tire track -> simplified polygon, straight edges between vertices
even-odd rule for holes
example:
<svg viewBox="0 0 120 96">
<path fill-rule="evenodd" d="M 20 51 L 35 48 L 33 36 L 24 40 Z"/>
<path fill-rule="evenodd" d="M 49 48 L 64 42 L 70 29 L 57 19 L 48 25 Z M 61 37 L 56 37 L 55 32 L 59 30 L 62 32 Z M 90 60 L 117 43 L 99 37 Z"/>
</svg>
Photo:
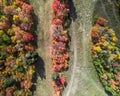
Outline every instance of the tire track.
<svg viewBox="0 0 120 96">
<path fill-rule="evenodd" d="M 105 6 L 104 8 L 105 5 L 103 1 L 104 0 L 100 0 L 100 2 L 102 6 L 103 11 L 106 16 L 108 20 L 110 21 L 110 17 L 108 16 Z M 111 25 L 112 25 L 111 21 L 110 23 L 109 21 L 110 24 Z"/>
<path fill-rule="evenodd" d="M 73 45 L 74 49 L 73 47 L 74 55 L 74 61 L 73 59 L 74 63 L 73 61 L 72 73 L 69 84 L 68 90 L 66 94 L 66 96 L 70 96 L 71 89 L 73 85 L 75 75 L 75 71 L 77 63 L 77 46 L 76 42 L 75 29 L 75 22 L 74 24 L 73 19 L 71 24 L 72 26 L 71 32 L 72 30 L 72 35 Z"/>
<path fill-rule="evenodd" d="M 95 10 L 93 9 L 90 10 L 89 8 L 86 9 L 85 7 L 84 10 L 85 10 L 83 14 L 84 16 L 82 19 L 84 20 L 81 22 L 85 22 L 82 24 L 82 44 L 83 48 L 82 46 L 83 58 L 83 65 L 90 63 L 88 61 L 88 51 L 89 49 L 88 48 L 90 40 L 89 42 L 88 38 L 90 35 L 91 37 L 90 32 L 91 32 L 90 28 L 92 27 L 92 23 L 91 19 L 92 17 L 92 13 L 91 15 L 92 10 Z M 100 89 L 92 78 L 88 76 L 88 73 L 84 73 L 83 72 L 84 76 L 88 77 L 86 79 L 91 82 L 92 85 L 95 86 L 96 89 L 100 92 L 102 93 L 100 94 L 104 94 L 102 90 L 103 89 Z M 88 25 L 88 20 L 87 22 L 86 18 L 89 18 L 89 24 L 87 28 L 86 25 L 87 23 Z M 90 16 L 86 16 L 84 15 L 88 13 L 88 11 L 90 15 L 91 14 Z M 83 3 L 84 7 L 85 5 L 84 4 L 86 3 Z M 87 3 L 86 4 L 87 6 Z M 86 93 L 87 95 L 87 92 Z M 85 93 L 84 94 L 85 96 Z"/>
<path fill-rule="evenodd" d="M 118 24 L 120 24 L 120 21 L 117 19 L 119 18 L 116 14 L 115 9 L 115 5 L 111 2 L 113 1 L 109 0 L 109 2 L 112 6 L 112 10 L 116 21 L 117 21 Z"/>
<path fill-rule="evenodd" d="M 71 76 L 68 87 L 66 92 L 67 93 L 63 95 L 66 96 L 86 96 L 91 92 L 92 92 L 90 96 L 97 94 L 97 96 L 100 96 L 100 94 L 106 96 L 104 93 L 104 91 L 99 87 L 101 86 L 97 86 L 97 84 L 94 79 L 93 81 L 93 79 L 91 75 L 90 77 L 88 71 L 85 70 L 88 70 L 83 68 L 88 68 L 89 63 L 88 52 L 89 41 L 88 39 L 90 38 L 88 38 L 90 34 L 90 30 L 89 29 L 91 28 L 92 24 L 92 13 L 94 9 L 93 9 L 92 5 L 95 0 L 89 1 L 91 0 L 83 1 L 85 0 L 80 0 L 81 12 L 79 15 L 82 17 L 80 19 L 79 17 L 81 23 L 80 24 L 79 28 L 78 29 L 75 29 L 78 27 L 74 25 L 80 21 L 78 21 L 73 22 L 72 20 L 71 29 L 72 33 L 73 49 L 74 52 L 73 57 L 74 55 L 73 60 L 73 64 L 72 69 Z M 81 53 L 76 53 L 80 51 L 77 51 L 79 47 L 80 46 L 83 48 L 81 49 L 80 49 L 82 53 L 82 60 L 81 61 L 77 61 L 79 60 L 79 57 L 78 57 Z M 77 41 L 79 40 L 79 36 L 77 36 L 77 34 L 80 35 L 81 33 L 82 37 L 81 35 L 81 41 Z M 86 89 L 88 88 L 92 88 L 90 90 Z M 81 45 L 78 44 L 82 41 Z M 91 74 L 93 73 L 89 70 L 89 71 Z M 98 93 L 94 93 L 94 89 L 96 92 Z M 79 34 L 78 31 L 79 29 L 80 29 Z M 88 6 L 86 9 L 86 5 Z M 80 65 L 82 64 L 83 66 Z M 87 26 L 89 27 L 86 27 Z M 80 89 L 81 88 L 83 89 Z"/>
</svg>

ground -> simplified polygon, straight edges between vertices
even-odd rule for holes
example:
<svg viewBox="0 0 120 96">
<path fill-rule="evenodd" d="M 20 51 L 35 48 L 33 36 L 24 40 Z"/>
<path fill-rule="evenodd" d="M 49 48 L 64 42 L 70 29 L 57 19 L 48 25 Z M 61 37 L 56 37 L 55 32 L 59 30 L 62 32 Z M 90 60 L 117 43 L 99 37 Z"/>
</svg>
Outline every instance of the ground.
<svg viewBox="0 0 120 96">
<path fill-rule="evenodd" d="M 91 55 L 90 50 L 91 40 L 90 33 L 94 16 L 101 16 L 105 18 L 109 21 L 109 25 L 114 28 L 117 32 L 119 38 L 119 34 L 118 30 L 119 26 L 118 26 L 120 23 L 118 19 L 119 18 L 117 13 L 118 13 L 112 1 L 114 0 L 69 0 L 71 1 L 70 6 L 71 4 L 71 15 L 72 21 L 70 29 L 71 42 L 70 45 L 70 55 L 71 53 L 70 62 L 70 67 L 68 72 L 66 72 L 66 75 L 68 82 L 67 88 L 65 90 L 63 96 L 107 96 L 105 93 L 103 88 L 100 82 L 95 69 L 91 61 Z M 50 39 L 51 37 L 50 32 L 50 28 L 52 12 L 51 8 L 52 0 L 30 0 L 33 7 L 35 11 L 36 17 L 37 15 L 36 20 L 38 21 L 36 33 L 37 33 L 37 38 L 38 44 L 37 42 L 38 52 L 41 58 L 40 58 L 36 69 L 37 71 L 37 78 L 36 89 L 34 93 L 34 96 L 52 96 L 52 88 L 50 83 L 51 81 L 51 77 L 50 72 L 51 74 L 51 68 L 50 49 Z"/>
</svg>

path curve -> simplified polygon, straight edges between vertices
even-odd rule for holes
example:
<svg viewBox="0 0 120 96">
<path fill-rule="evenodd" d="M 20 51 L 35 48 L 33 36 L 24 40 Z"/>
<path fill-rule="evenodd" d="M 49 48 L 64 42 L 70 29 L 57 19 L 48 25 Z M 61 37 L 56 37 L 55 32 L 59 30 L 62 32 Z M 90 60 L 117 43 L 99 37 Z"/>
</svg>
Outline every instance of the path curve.
<svg viewBox="0 0 120 96">
<path fill-rule="evenodd" d="M 77 18 L 74 23 L 73 21 L 71 25 L 72 38 L 73 46 L 72 44 L 73 50 L 73 65 L 71 69 L 71 77 L 65 92 L 64 96 L 106 96 L 106 93 L 105 93 L 103 88 L 97 76 L 96 70 L 95 69 L 91 61 L 90 50 L 90 43 L 91 41 L 90 32 L 92 25 L 92 17 L 94 13 L 94 9 L 96 4 L 98 0 L 80 0 L 78 1 L 74 1 L 75 6 L 77 14 Z M 103 11 L 105 11 L 105 9 L 103 6 Z"/>
<path fill-rule="evenodd" d="M 72 24 L 71 28 L 72 27 L 71 31 L 72 29 L 72 37 L 74 41 L 73 40 L 73 44 L 74 48 L 73 47 L 74 53 L 74 57 L 73 55 L 74 59 L 72 70 L 72 73 L 70 74 L 72 74 L 70 79 L 68 91 L 67 90 L 66 96 L 70 96 L 70 92 L 73 85 L 74 80 L 73 82 L 75 74 L 75 70 L 77 63 L 77 47 L 76 40 L 75 31 L 74 27 L 75 29 L 75 25 L 73 21 L 73 19 L 71 24 Z"/>
</svg>

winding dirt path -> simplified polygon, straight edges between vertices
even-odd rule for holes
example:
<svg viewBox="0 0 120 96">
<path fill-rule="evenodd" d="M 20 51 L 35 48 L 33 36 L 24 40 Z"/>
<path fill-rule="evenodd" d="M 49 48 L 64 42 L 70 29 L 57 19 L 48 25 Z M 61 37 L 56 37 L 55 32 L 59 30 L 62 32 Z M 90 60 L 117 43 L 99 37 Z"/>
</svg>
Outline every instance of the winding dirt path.
<svg viewBox="0 0 120 96">
<path fill-rule="evenodd" d="M 72 74 L 70 79 L 68 91 L 67 90 L 66 96 L 70 96 L 70 92 L 73 85 L 73 82 L 75 81 L 73 81 L 75 77 L 75 70 L 77 63 L 77 43 L 76 45 L 77 40 L 76 42 L 75 29 L 74 30 L 75 26 L 75 23 L 73 21 L 73 19 L 71 24 L 72 24 L 71 28 L 72 26 L 71 32 L 72 30 L 72 37 L 74 41 L 73 40 L 73 44 L 74 48 L 73 47 L 74 53 L 74 57 L 73 55 L 74 59 L 72 70 L 72 73 L 70 74 Z"/>
<path fill-rule="evenodd" d="M 77 1 L 74 1 L 75 6 L 77 14 L 77 20 L 76 18 L 75 22 L 72 22 L 71 27 L 72 36 L 73 58 L 73 65 L 71 69 L 71 77 L 65 92 L 64 96 L 106 96 L 106 95 L 103 88 L 102 87 L 97 76 L 97 74 L 93 65 L 91 62 L 90 49 L 90 44 L 91 40 L 90 36 L 90 32 L 92 25 L 92 18 L 94 10 L 94 6 L 97 0 L 81 0 Z"/>
</svg>

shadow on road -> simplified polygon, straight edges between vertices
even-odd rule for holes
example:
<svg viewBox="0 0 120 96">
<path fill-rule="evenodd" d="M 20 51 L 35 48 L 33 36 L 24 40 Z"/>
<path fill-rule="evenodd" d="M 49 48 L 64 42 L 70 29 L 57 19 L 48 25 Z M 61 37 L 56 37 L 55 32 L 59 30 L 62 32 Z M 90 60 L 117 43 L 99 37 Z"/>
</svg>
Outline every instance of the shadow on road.
<svg viewBox="0 0 120 96">
<path fill-rule="evenodd" d="M 38 77 L 42 78 L 41 79 L 41 80 L 46 79 L 45 66 L 45 64 L 43 60 L 39 55 L 38 58 L 38 59 L 35 66 L 35 72 L 33 78 L 33 83 L 34 83 L 31 89 L 33 93 L 33 95 L 36 90 L 36 86 Z M 34 23 L 32 32 L 33 32 L 35 39 L 33 43 L 35 47 L 36 46 L 37 49 L 38 47 L 37 43 L 38 41 L 38 34 L 37 36 L 38 32 L 37 34 L 38 30 L 38 25 L 39 25 L 38 21 L 39 21 L 37 16 L 33 11 L 33 17 Z"/>
<path fill-rule="evenodd" d="M 76 8 L 75 8 L 73 0 L 70 0 L 70 16 L 74 22 L 77 17 Z"/>
</svg>

